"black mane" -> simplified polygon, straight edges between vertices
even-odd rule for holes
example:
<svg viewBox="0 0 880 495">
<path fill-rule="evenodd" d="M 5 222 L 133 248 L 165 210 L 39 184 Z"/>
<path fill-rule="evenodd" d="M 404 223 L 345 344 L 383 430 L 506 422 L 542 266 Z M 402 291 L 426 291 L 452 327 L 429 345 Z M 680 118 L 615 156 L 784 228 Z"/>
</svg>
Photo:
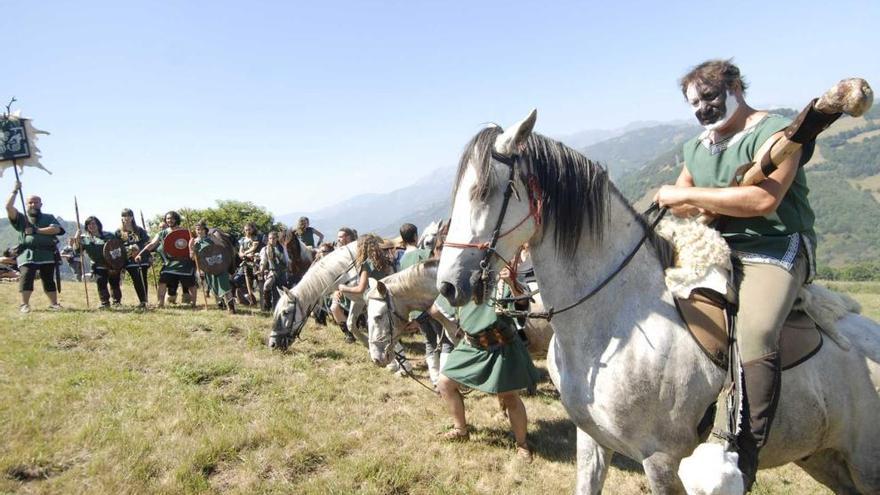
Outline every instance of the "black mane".
<svg viewBox="0 0 880 495">
<path fill-rule="evenodd" d="M 595 238 L 600 239 L 603 234 L 610 187 L 607 172 L 603 167 L 563 144 L 533 132 L 527 140 L 525 148 L 516 158 L 520 180 L 527 185 L 529 175 L 535 175 L 542 192 L 543 205 L 542 220 L 545 225 L 553 224 L 555 228 L 555 241 L 562 255 L 569 258 L 576 252 L 584 227 Z M 460 160 L 453 197 L 471 159 L 475 161 L 478 171 L 477 181 L 470 193 L 473 199 L 485 200 L 495 185 L 491 165 L 491 153 L 496 139 L 503 131 L 498 127 L 489 127 L 479 132 L 467 145 Z"/>
</svg>

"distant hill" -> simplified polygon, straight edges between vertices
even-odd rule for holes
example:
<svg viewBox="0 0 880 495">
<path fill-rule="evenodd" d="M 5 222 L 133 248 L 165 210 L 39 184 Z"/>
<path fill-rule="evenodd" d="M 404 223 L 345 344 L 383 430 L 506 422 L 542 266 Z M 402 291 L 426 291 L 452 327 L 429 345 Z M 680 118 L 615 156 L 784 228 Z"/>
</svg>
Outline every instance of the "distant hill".
<svg viewBox="0 0 880 495">
<path fill-rule="evenodd" d="M 422 227 L 437 217 L 432 216 L 438 211 L 440 216 L 448 214 L 452 184 L 455 172 L 453 167 L 435 170 L 412 185 L 383 194 L 365 194 L 356 196 L 326 208 L 317 211 L 301 213 L 297 212 L 280 215 L 277 220 L 294 227 L 300 216 L 307 216 L 310 220 L 310 224 L 328 236 L 335 236 L 336 229 L 343 226 L 353 227 L 360 233 L 374 232 L 383 235 L 397 235 L 401 223 L 410 222 Z"/>
<path fill-rule="evenodd" d="M 662 124 L 649 127 L 641 128 L 624 134 L 580 149 L 579 151 L 591 160 L 600 162 L 607 168 L 612 179 L 617 179 L 629 172 L 640 169 L 659 155 L 674 149 L 679 149 L 683 143 L 701 131 L 699 127 L 691 124 Z"/>
</svg>

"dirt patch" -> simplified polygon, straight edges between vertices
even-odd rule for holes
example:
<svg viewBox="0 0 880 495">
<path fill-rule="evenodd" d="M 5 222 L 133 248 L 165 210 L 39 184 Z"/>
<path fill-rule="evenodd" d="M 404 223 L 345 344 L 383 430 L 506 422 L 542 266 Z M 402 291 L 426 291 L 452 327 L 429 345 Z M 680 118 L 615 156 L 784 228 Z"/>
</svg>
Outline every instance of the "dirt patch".
<svg viewBox="0 0 880 495">
<path fill-rule="evenodd" d="M 55 463 L 46 461 L 37 461 L 37 462 L 26 464 L 21 464 L 9 467 L 6 471 L 7 478 L 23 482 L 42 481 L 62 473 L 69 468 L 68 464 Z"/>
<path fill-rule="evenodd" d="M 49 347 L 53 349 L 65 351 L 69 350 L 80 349 L 88 351 L 92 351 L 98 349 L 103 345 L 102 340 L 107 332 L 84 333 L 82 332 L 67 331 L 60 334 Z"/>
</svg>

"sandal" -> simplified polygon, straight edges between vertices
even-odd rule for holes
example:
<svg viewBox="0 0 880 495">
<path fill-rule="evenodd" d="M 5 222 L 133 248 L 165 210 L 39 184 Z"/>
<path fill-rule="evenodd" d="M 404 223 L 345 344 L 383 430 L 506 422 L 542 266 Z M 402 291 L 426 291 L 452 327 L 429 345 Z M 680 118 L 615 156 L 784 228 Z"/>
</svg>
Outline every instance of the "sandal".
<svg viewBox="0 0 880 495">
<path fill-rule="evenodd" d="M 528 463 L 532 463 L 533 457 L 531 451 L 527 445 L 516 445 L 516 457 L 524 462 Z"/>
<path fill-rule="evenodd" d="M 442 434 L 442 438 L 447 441 L 454 442 L 463 442 L 469 440 L 469 432 L 455 427 L 450 430 Z"/>
</svg>

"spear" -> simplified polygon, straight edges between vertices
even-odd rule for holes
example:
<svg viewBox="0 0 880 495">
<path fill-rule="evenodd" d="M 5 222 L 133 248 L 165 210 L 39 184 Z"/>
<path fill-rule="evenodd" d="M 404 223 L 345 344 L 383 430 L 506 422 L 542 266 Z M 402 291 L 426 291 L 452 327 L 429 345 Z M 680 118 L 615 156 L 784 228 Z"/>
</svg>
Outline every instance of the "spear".
<svg viewBox="0 0 880 495">
<path fill-rule="evenodd" d="M 159 291 L 158 290 L 158 279 L 155 274 L 154 263 L 151 262 L 150 267 L 150 271 L 152 274 L 154 281 L 156 294 L 158 295 Z M 141 222 L 142 222 L 142 226 L 146 231 L 147 225 L 144 220 L 144 216 L 143 215 L 142 210 L 139 210 Z"/>
<path fill-rule="evenodd" d="M 77 238 L 77 243 L 79 246 L 81 253 L 83 259 L 82 259 L 80 264 L 81 276 L 83 283 L 87 307 L 87 309 L 90 308 L 89 296 L 87 286 L 87 281 L 85 275 L 84 269 L 85 265 L 85 258 L 87 257 L 87 253 L 83 250 L 81 246 L 81 242 L 79 238 Z M 76 196 L 74 197 L 75 203 L 75 210 L 77 226 L 77 230 L 81 232 L 81 228 L 80 217 L 78 207 L 78 202 Z"/>
</svg>

